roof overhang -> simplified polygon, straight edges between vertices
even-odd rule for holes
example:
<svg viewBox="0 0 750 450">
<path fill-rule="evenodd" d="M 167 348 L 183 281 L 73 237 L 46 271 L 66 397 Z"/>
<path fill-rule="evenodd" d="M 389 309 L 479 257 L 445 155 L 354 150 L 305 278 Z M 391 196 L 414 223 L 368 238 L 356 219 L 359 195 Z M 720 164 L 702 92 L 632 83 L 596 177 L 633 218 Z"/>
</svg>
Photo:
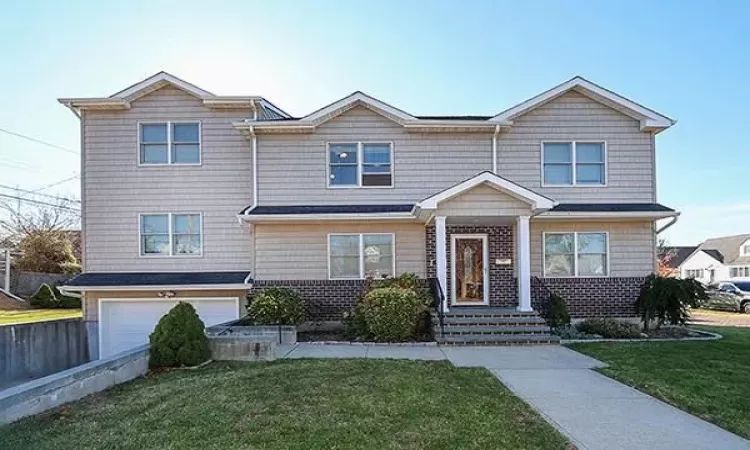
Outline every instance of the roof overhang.
<svg viewBox="0 0 750 450">
<path fill-rule="evenodd" d="M 137 285 L 107 286 L 60 286 L 62 290 L 71 292 L 116 291 L 161 291 L 165 290 L 174 291 L 216 290 L 242 290 L 252 288 L 253 284 L 250 283 L 246 284 L 217 284 L 195 285 Z"/>
<path fill-rule="evenodd" d="M 237 216 L 240 222 L 251 223 L 307 222 L 316 221 L 343 221 L 356 220 L 379 221 L 416 221 L 417 217 L 414 213 L 415 209 L 414 205 L 347 205 L 343 206 L 331 205 L 323 205 L 321 206 L 257 206 L 248 208 Z"/>
<path fill-rule="evenodd" d="M 206 107 L 212 108 L 231 109 L 235 108 L 256 110 L 259 106 L 273 111 L 284 118 L 290 116 L 260 96 L 219 96 L 198 87 L 166 72 L 160 72 L 148 78 L 114 94 L 109 97 L 99 98 L 61 98 L 57 100 L 79 116 L 81 110 L 116 110 L 129 109 L 132 102 L 150 93 L 167 86 L 173 86 L 201 100 Z"/>
<path fill-rule="evenodd" d="M 572 90 L 580 93 L 594 100 L 611 107 L 639 121 L 641 130 L 646 131 L 659 132 L 677 123 L 668 117 L 656 112 L 618 94 L 578 76 L 549 90 L 527 100 L 491 118 L 490 121 L 506 126 L 511 126 L 515 118 L 527 113 L 532 110 L 539 107 Z"/>
<path fill-rule="evenodd" d="M 283 132 L 288 133 L 307 133 L 312 132 L 319 126 L 356 107 L 361 106 L 371 110 L 404 127 L 405 130 L 421 132 L 474 132 L 493 133 L 499 124 L 483 120 L 441 119 L 421 119 L 366 94 L 358 91 L 318 110 L 306 116 L 296 119 L 261 121 L 243 121 L 232 123 L 235 128 L 246 134 Z"/>
<path fill-rule="evenodd" d="M 558 203 L 551 199 L 493 173 L 489 172 L 482 172 L 475 176 L 423 200 L 416 204 L 418 209 L 425 210 L 436 210 L 441 202 L 448 200 L 468 191 L 480 185 L 485 184 L 490 186 L 510 196 L 529 204 L 533 212 L 539 212 L 548 210 L 554 207 Z"/>
<path fill-rule="evenodd" d="M 252 287 L 252 279 L 250 271 L 229 271 L 225 272 L 121 272 L 85 273 L 77 275 L 64 283 L 61 287 L 64 291 L 71 292 L 102 291 L 177 291 L 193 290 L 237 290 L 248 289 Z"/>
<path fill-rule="evenodd" d="M 681 214 L 675 211 L 669 212 L 657 212 L 645 211 L 641 212 L 629 211 L 624 211 L 620 212 L 616 211 L 566 212 L 547 211 L 535 216 L 534 219 L 549 220 L 563 220 L 567 219 L 576 220 L 588 219 L 599 220 L 615 219 L 622 220 L 655 220 L 673 217 L 677 217 Z"/>
</svg>

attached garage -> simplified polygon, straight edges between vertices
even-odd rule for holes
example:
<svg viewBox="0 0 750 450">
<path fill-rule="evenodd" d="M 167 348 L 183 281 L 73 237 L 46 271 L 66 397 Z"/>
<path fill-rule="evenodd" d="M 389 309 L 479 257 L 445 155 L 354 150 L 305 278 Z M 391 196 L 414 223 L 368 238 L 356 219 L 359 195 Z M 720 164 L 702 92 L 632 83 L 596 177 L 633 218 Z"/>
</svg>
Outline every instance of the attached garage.
<svg viewBox="0 0 750 450">
<path fill-rule="evenodd" d="M 239 298 L 174 298 L 169 299 L 153 298 L 132 298 L 128 299 L 100 298 L 99 303 L 99 346 L 100 358 L 106 358 L 120 352 L 148 343 L 150 334 L 162 316 L 180 301 L 189 303 L 194 306 L 201 319 L 207 327 L 239 318 Z"/>
<path fill-rule="evenodd" d="M 161 318 L 180 301 L 192 304 L 207 327 L 238 319 L 244 314 L 247 291 L 253 286 L 249 272 L 154 272 L 132 273 L 84 273 L 69 280 L 62 288 L 65 292 L 81 295 L 91 359 L 102 359 L 147 343 L 150 335 Z"/>
</svg>

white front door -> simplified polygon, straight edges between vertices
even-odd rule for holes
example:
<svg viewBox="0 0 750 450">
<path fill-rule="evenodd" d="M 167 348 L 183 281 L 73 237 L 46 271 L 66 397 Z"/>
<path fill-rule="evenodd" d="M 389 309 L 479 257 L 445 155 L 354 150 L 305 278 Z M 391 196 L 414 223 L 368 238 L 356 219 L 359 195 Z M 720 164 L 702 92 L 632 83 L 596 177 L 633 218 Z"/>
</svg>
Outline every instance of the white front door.
<svg viewBox="0 0 750 450">
<path fill-rule="evenodd" d="M 467 305 L 489 305 L 489 279 L 488 242 L 486 234 L 459 234 L 451 236 L 451 303 L 456 306 Z"/>
<path fill-rule="evenodd" d="M 180 301 L 192 304 L 206 327 L 234 320 L 239 318 L 239 300 L 236 296 L 226 298 L 210 298 L 152 299 L 148 298 L 138 299 L 100 299 L 99 310 L 99 359 L 106 358 L 120 352 L 149 343 L 149 337 L 161 317 Z"/>
</svg>

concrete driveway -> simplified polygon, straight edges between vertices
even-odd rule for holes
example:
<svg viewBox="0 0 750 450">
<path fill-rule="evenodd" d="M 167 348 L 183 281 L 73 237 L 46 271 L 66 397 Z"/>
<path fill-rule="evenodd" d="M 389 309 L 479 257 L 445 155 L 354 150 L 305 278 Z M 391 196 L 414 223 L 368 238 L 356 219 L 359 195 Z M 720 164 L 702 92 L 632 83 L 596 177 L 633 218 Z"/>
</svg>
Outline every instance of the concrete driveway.
<svg viewBox="0 0 750 450">
<path fill-rule="evenodd" d="M 285 358 L 367 358 L 430 360 L 446 359 L 458 367 L 485 367 L 513 392 L 532 406 L 550 423 L 569 438 L 578 448 L 591 450 L 646 449 L 651 450 L 750 449 L 750 442 L 742 438 L 636 390 L 591 370 L 606 365 L 599 361 L 561 346 L 484 347 L 356 345 L 325 345 L 304 343 L 282 349 Z"/>
</svg>

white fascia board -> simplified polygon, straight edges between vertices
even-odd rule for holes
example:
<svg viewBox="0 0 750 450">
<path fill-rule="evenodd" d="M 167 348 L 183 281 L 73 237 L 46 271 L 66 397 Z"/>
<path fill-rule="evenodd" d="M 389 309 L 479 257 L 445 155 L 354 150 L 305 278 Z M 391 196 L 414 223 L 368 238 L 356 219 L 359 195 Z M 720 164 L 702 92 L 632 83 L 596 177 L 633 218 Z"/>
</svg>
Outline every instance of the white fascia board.
<svg viewBox="0 0 750 450">
<path fill-rule="evenodd" d="M 357 214 L 271 214 L 263 215 L 241 214 L 237 216 L 241 221 L 251 223 L 289 222 L 312 221 L 337 221 L 360 220 L 388 221 L 392 220 L 399 221 L 406 221 L 417 220 L 417 216 L 410 212 L 408 213 L 385 213 L 369 214 L 365 213 Z"/>
<path fill-rule="evenodd" d="M 199 98 L 208 98 L 215 97 L 215 95 L 194 85 L 165 72 L 160 72 L 146 79 L 112 95 L 111 98 L 126 98 L 132 96 L 136 96 L 142 91 L 147 90 L 155 84 L 164 83 L 169 83 Z"/>
<path fill-rule="evenodd" d="M 58 102 L 70 108 L 74 108 L 79 109 L 83 108 L 96 109 L 130 109 L 130 103 L 122 99 L 104 98 L 59 98 Z"/>
<path fill-rule="evenodd" d="M 223 96 L 218 96 L 204 99 L 203 100 L 204 105 L 208 107 L 233 108 L 252 108 L 254 103 L 260 101 L 261 97 L 245 97 Z"/>
<path fill-rule="evenodd" d="M 61 286 L 64 290 L 72 292 L 99 291 L 154 291 L 173 290 L 177 291 L 196 290 L 233 290 L 248 289 L 252 287 L 252 283 L 244 283 L 242 284 L 219 284 L 197 285 L 166 285 L 150 286 L 146 285 L 140 286 Z"/>
<path fill-rule="evenodd" d="M 569 91 L 577 88 L 583 91 L 582 93 L 590 97 L 595 101 L 606 100 L 624 108 L 639 116 L 642 129 L 663 129 L 672 126 L 675 121 L 622 96 L 593 83 L 581 77 L 576 77 L 525 101 L 493 117 L 489 121 L 507 124 L 512 124 L 514 118 L 544 104 Z"/>
<path fill-rule="evenodd" d="M 608 218 L 645 219 L 659 219 L 679 216 L 680 212 L 560 212 L 548 211 L 535 216 L 534 219 L 564 219 L 568 218 L 583 219 L 604 219 Z"/>
<path fill-rule="evenodd" d="M 410 121 L 417 120 L 415 117 L 405 112 L 386 103 L 358 91 L 308 115 L 300 119 L 298 122 L 305 123 L 315 123 L 321 120 L 326 121 L 336 116 L 334 114 L 338 111 L 356 103 L 362 103 L 375 109 L 383 112 L 405 122 Z"/>
<path fill-rule="evenodd" d="M 532 191 L 497 175 L 489 172 L 482 172 L 476 176 L 423 200 L 417 204 L 420 209 L 437 209 L 439 203 L 459 195 L 485 183 L 522 201 L 531 204 L 533 209 L 550 209 L 556 205 L 555 201 Z"/>
</svg>

